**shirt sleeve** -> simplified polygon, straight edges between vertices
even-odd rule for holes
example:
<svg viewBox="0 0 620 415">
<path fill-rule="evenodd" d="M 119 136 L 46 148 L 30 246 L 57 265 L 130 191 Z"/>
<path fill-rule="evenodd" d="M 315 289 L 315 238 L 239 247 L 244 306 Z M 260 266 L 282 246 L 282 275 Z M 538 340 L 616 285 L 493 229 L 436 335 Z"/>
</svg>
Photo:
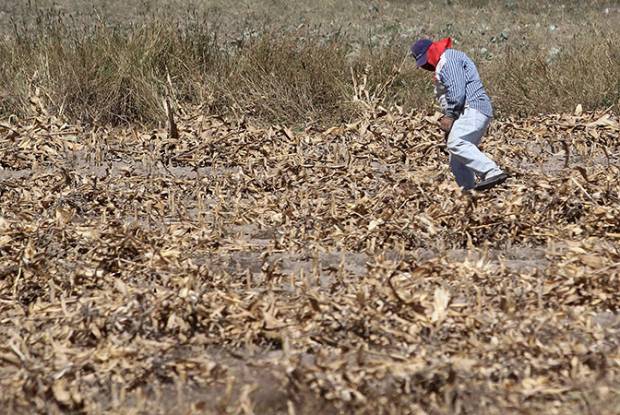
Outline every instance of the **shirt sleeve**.
<svg viewBox="0 0 620 415">
<path fill-rule="evenodd" d="M 466 82 L 465 69 L 462 62 L 457 59 L 448 59 L 439 74 L 442 82 L 445 86 L 446 90 L 445 97 L 446 100 L 445 115 L 449 116 L 456 119 L 462 111 L 464 107 L 466 98 Z"/>
</svg>

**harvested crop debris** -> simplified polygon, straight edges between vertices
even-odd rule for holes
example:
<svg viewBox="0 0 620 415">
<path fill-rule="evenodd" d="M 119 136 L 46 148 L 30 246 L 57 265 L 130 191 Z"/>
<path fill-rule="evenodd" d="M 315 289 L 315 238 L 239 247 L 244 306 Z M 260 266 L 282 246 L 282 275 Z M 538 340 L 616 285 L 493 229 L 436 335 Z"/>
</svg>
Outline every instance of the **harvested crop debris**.
<svg viewBox="0 0 620 415">
<path fill-rule="evenodd" d="M 606 112 L 517 118 L 494 122 L 486 140 L 490 153 L 512 173 L 505 185 L 486 193 L 463 194 L 452 181 L 433 116 L 378 110 L 357 122 L 320 130 L 293 131 L 283 126 L 257 127 L 193 111 L 180 115 L 177 139 L 168 138 L 166 130 L 114 129 L 69 125 L 46 115 L 0 125 L 0 337 L 0 405 L 10 413 L 41 412 L 112 413 L 404 413 L 495 413 L 521 411 L 614 413 L 620 405 L 620 199 L 620 128 L 617 116 Z"/>
</svg>

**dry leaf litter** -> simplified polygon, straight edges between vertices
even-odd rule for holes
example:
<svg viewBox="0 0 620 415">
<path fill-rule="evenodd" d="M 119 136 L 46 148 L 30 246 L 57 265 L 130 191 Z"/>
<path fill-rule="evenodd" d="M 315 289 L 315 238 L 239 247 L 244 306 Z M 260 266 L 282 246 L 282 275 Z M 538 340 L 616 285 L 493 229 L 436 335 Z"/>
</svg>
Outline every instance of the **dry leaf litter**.
<svg viewBox="0 0 620 415">
<path fill-rule="evenodd" d="M 618 117 L 609 113 L 543 116 L 494 122 L 483 148 L 513 175 L 506 185 L 485 193 L 462 194 L 451 177 L 435 117 L 403 113 L 397 110 L 370 112 L 358 122 L 321 130 L 294 131 L 283 126 L 259 127 L 193 111 L 180 115 L 177 139 L 169 139 L 166 130 L 114 129 L 69 125 L 49 116 L 3 122 L 0 131 L 0 403 L 4 413 L 291 413 L 539 413 L 618 413 L 620 377 L 620 154 Z"/>
</svg>

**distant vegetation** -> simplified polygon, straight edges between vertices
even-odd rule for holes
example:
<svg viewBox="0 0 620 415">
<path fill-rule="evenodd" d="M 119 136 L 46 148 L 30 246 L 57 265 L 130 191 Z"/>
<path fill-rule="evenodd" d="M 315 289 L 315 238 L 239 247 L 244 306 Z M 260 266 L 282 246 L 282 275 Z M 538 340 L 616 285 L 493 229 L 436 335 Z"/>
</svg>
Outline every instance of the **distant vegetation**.
<svg viewBox="0 0 620 415">
<path fill-rule="evenodd" d="M 336 2 L 273 1 L 193 2 L 117 2 L 65 0 L 56 2 L 34 1 L 0 6 L 4 40 L 0 45 L 0 116 L 25 115 L 30 111 L 33 97 L 51 112 L 73 120 L 119 124 L 137 122 L 150 124 L 164 121 L 162 99 L 167 93 L 180 103 L 203 104 L 208 112 L 246 114 L 260 121 L 299 124 L 318 124 L 353 118 L 358 110 L 352 103 L 354 83 L 366 77 L 368 91 L 387 85 L 378 96 L 387 105 L 398 104 L 408 109 L 430 110 L 433 104 L 429 74 L 416 71 L 410 59 L 401 65 L 411 42 L 421 35 L 436 37 L 453 36 L 456 47 L 474 57 L 500 116 L 570 111 L 579 103 L 587 110 L 617 108 L 620 98 L 620 8 L 613 2 L 566 2 L 547 6 L 535 1 L 468 1 L 420 2 L 416 1 Z"/>
</svg>

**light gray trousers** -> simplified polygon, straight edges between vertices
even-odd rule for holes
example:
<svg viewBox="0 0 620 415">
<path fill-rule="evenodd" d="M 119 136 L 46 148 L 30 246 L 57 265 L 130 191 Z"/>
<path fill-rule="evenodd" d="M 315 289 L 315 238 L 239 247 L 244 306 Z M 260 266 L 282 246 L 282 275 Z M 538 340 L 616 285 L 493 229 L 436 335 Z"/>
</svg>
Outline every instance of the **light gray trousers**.
<svg viewBox="0 0 620 415">
<path fill-rule="evenodd" d="M 475 174 L 482 179 L 494 176 L 503 173 L 497 164 L 478 149 L 479 144 L 486 131 L 491 120 L 491 118 L 472 108 L 466 108 L 463 114 L 454 122 L 447 141 L 447 146 L 450 156 L 450 166 L 458 185 L 465 190 L 472 189 L 475 185 Z"/>
</svg>

